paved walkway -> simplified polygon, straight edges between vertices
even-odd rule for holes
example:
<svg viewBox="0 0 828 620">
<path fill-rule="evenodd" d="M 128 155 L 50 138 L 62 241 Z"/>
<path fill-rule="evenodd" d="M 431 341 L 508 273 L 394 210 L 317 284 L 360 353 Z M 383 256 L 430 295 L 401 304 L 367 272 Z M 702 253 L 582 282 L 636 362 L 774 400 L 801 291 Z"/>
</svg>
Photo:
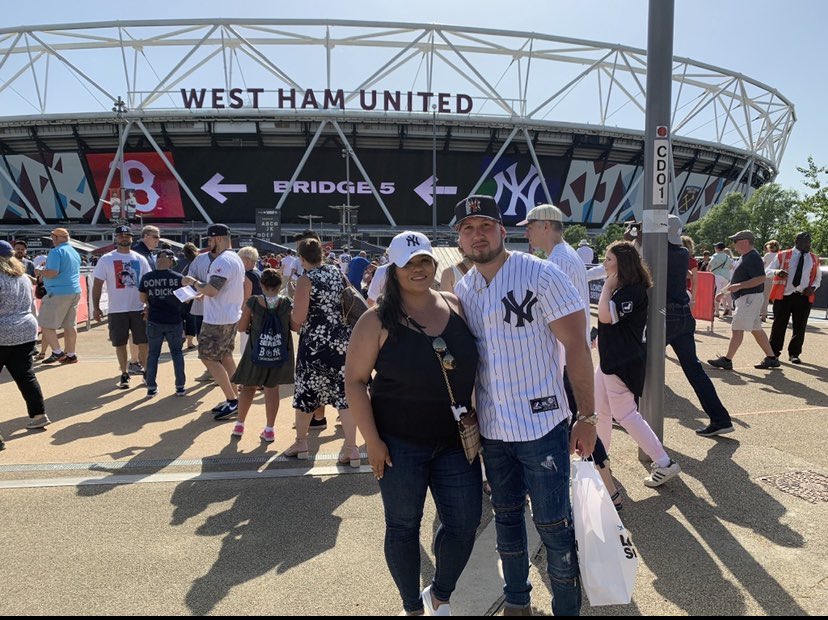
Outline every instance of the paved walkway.
<svg viewBox="0 0 828 620">
<path fill-rule="evenodd" d="M 53 424 L 40 432 L 27 432 L 23 401 L 6 373 L 0 374 L 0 428 L 9 448 L 0 454 L 0 502 L 2 506 L 0 614 L 169 614 L 390 615 L 401 608 L 382 553 L 383 513 L 375 481 L 367 470 L 336 466 L 335 458 L 344 438 L 330 411 L 327 427 L 312 444 L 313 460 L 300 462 L 278 456 L 292 441 L 289 389 L 283 395 L 275 444 L 264 444 L 257 439 L 264 419 L 261 395 L 249 417 L 247 436 L 230 441 L 231 422 L 215 423 L 208 410 L 223 398 L 213 384 L 191 384 L 186 398 L 174 398 L 171 362 L 160 365 L 160 396 L 147 401 L 144 389 L 116 390 L 117 368 L 103 327 L 80 335 L 79 365 L 38 369 Z M 612 447 L 614 473 L 629 495 L 622 515 L 643 560 L 631 606 L 583 609 L 586 615 L 817 614 L 828 610 L 828 485 L 800 472 L 828 475 L 824 430 L 828 423 L 828 322 L 816 318 L 809 327 L 802 367 L 784 363 L 782 370 L 758 371 L 751 366 L 762 357 L 753 340 L 744 342 L 732 372 L 709 369 L 715 384 L 734 417 L 737 432 L 719 440 L 698 438 L 692 431 L 705 419 L 670 350 L 667 356 L 665 443 L 685 473 L 655 491 L 640 484 L 646 472 L 629 437 L 616 429 Z M 455 614 L 492 614 L 500 610 L 500 585 L 491 516 L 486 515 L 472 559 L 452 602 Z M 729 332 L 726 323 L 717 323 L 715 333 L 698 332 L 699 357 L 706 360 L 725 350 Z M 535 613 L 551 614 L 542 551 L 533 560 Z M 429 499 L 423 524 L 423 579 L 434 574 L 429 547 L 437 518 Z M 194 353 L 186 354 L 189 378 L 203 371 Z M 792 481 L 763 481 L 794 471 Z M 779 487 L 812 497 L 813 504 Z"/>
</svg>

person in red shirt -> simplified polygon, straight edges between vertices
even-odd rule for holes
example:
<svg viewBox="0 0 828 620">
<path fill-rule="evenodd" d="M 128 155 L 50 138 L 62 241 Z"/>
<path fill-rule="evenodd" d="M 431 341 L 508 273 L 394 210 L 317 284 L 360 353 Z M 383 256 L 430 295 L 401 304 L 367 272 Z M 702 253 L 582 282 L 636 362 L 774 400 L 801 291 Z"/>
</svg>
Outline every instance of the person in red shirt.
<svg viewBox="0 0 828 620">
<path fill-rule="evenodd" d="M 695 302 L 695 298 L 697 274 L 699 270 L 699 265 L 694 256 L 695 248 L 695 244 L 692 238 L 684 234 L 681 238 L 683 246 L 688 250 L 689 254 L 687 284 L 687 288 L 690 298 L 690 307 L 692 308 Z"/>
</svg>

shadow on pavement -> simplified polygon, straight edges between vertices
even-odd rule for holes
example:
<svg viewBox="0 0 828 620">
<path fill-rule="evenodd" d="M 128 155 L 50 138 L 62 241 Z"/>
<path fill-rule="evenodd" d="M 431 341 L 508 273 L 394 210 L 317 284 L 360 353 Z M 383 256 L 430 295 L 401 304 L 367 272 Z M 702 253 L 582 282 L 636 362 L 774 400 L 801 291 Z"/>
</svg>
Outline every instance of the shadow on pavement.
<svg viewBox="0 0 828 620">
<path fill-rule="evenodd" d="M 215 562 L 202 577 L 194 580 L 185 602 L 194 615 L 208 614 L 233 588 L 273 571 L 284 573 L 328 551 L 336 545 L 342 518 L 334 514 L 341 505 L 355 495 L 369 496 L 378 493 L 376 482 L 368 476 L 348 476 L 302 477 L 301 488 L 293 487 L 287 491 L 277 478 L 269 482 L 273 494 L 262 494 L 260 485 L 247 484 L 243 481 L 211 482 L 190 481 L 177 486 L 170 501 L 174 508 L 171 525 L 178 526 L 208 510 L 214 504 L 233 502 L 226 510 L 206 518 L 196 535 L 210 537 L 222 537 L 222 547 Z M 231 457 L 237 454 L 236 444 L 229 444 L 221 452 L 221 457 Z M 343 566 L 342 570 L 352 570 L 351 566 Z M 315 588 L 324 584 L 308 584 Z"/>
<path fill-rule="evenodd" d="M 658 494 L 642 501 L 625 503 L 622 519 L 631 532 L 640 556 L 655 576 L 654 587 L 657 592 L 689 615 L 724 616 L 748 614 L 743 591 L 754 599 L 767 615 L 807 615 L 783 587 L 763 567 L 760 560 L 740 543 L 721 521 L 725 521 L 751 530 L 772 545 L 800 549 L 805 543 L 801 535 L 781 522 L 787 509 L 750 478 L 748 472 L 732 460 L 740 444 L 727 438 L 715 441 L 702 461 L 674 451 L 675 458 L 682 466 L 682 475 L 659 488 Z M 584 607 L 584 615 L 641 615 L 634 603 L 632 605 L 591 608 Z M 705 486 L 711 501 L 696 496 L 683 480 L 685 476 L 693 477 Z M 533 561 L 543 576 L 549 597 L 551 592 L 545 569 L 545 551 Z M 719 565 L 724 566 L 730 574 L 725 576 Z M 677 519 L 676 510 L 684 519 Z"/>
</svg>

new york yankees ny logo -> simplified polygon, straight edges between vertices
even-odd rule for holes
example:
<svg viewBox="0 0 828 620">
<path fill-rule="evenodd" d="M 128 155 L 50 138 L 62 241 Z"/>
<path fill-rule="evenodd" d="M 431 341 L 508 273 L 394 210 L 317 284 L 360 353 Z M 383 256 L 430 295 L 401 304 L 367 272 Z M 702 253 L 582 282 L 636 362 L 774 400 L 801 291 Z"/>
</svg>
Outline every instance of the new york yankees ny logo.
<svg viewBox="0 0 828 620">
<path fill-rule="evenodd" d="M 417 235 L 410 235 L 406 237 L 407 244 L 409 247 L 416 246 L 420 246 L 421 244 L 420 240 L 415 236 Z"/>
<path fill-rule="evenodd" d="M 467 215 L 479 213 L 481 209 L 481 205 L 479 199 L 468 199 L 466 203 L 466 209 Z"/>
<path fill-rule="evenodd" d="M 504 321 L 511 324 L 512 314 L 516 315 L 517 319 L 515 327 L 525 327 L 525 321 L 533 322 L 532 308 L 539 301 L 532 291 L 527 290 L 521 303 L 517 302 L 514 295 L 514 291 L 509 291 L 506 296 L 502 298 L 505 309 Z"/>
</svg>

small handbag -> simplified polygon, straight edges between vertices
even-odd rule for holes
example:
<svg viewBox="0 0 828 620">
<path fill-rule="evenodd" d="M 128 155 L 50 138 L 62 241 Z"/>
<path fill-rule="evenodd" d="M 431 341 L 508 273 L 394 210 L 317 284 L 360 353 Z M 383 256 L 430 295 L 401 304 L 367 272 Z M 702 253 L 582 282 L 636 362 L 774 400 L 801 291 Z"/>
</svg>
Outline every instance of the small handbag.
<svg viewBox="0 0 828 620">
<path fill-rule="evenodd" d="M 47 290 L 42 280 L 38 279 L 37 283 L 36 283 L 34 292 L 36 299 L 41 300 L 47 295 Z"/>
<path fill-rule="evenodd" d="M 367 303 L 360 293 L 343 277 L 343 283 L 345 286 L 342 293 L 342 320 L 352 328 L 355 326 L 358 320 L 368 309 Z"/>
<path fill-rule="evenodd" d="M 473 406 L 467 408 L 457 403 L 453 393 L 443 360 L 438 351 L 434 350 L 436 356 L 443 375 L 449 396 L 452 404 L 451 409 L 457 425 L 465 456 L 469 464 L 473 463 L 481 449 L 481 439 L 477 415 Z M 427 338 L 431 340 L 420 325 L 408 317 L 409 322 L 422 334 Z"/>
</svg>

